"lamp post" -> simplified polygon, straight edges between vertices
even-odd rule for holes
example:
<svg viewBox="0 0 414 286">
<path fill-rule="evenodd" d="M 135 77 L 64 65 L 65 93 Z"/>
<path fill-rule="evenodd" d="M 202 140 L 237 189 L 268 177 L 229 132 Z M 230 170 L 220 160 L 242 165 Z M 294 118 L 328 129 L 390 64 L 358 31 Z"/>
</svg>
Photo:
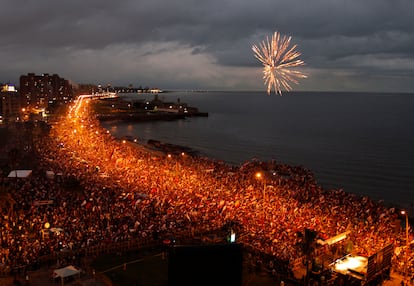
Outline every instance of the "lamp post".
<svg viewBox="0 0 414 286">
<path fill-rule="evenodd" d="M 50 223 L 48 222 L 46 222 L 43 227 L 42 232 L 41 230 L 42 234 L 42 239 L 43 239 L 47 236 L 48 238 L 49 227 L 50 229 Z"/>
<path fill-rule="evenodd" d="M 263 194 L 262 209 L 263 224 L 266 217 L 265 204 L 265 199 L 266 183 L 265 179 L 262 173 L 261 172 L 257 172 L 255 175 L 256 179 L 261 180 L 263 180 L 263 191 L 262 189 Z"/>
<path fill-rule="evenodd" d="M 255 175 L 255 177 L 259 180 L 263 180 L 263 199 L 265 199 L 266 191 L 266 182 L 264 177 L 261 172 L 257 172 Z"/>
<path fill-rule="evenodd" d="M 408 279 L 408 259 L 409 241 L 409 228 L 408 215 L 407 211 L 404 211 L 404 210 L 400 212 L 402 213 L 400 214 L 405 215 L 406 223 L 405 229 L 406 231 L 406 243 L 405 258 L 404 267 L 405 265 L 404 277 Z"/>
</svg>

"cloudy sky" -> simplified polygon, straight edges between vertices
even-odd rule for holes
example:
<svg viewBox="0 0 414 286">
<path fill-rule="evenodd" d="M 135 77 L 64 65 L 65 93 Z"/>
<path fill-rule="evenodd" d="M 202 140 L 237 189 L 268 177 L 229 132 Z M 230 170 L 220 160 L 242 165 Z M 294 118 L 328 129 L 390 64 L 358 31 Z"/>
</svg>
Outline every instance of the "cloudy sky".
<svg viewBox="0 0 414 286">
<path fill-rule="evenodd" d="M 18 84 L 19 76 L 31 72 L 57 74 L 76 83 L 86 83 L 158 87 L 164 89 L 253 90 L 265 90 L 262 78 L 262 66 L 254 57 L 251 47 L 277 31 L 292 38 L 292 44 L 296 44 L 306 65 L 300 70 L 308 75 L 308 79 L 301 79 L 299 85 L 293 85 L 293 90 L 333 91 L 414 92 L 414 24 L 413 20 L 414 0 L 185 0 L 73 0 L 67 1 L 45 0 L 3 0 L 0 21 L 0 82 Z"/>
</svg>

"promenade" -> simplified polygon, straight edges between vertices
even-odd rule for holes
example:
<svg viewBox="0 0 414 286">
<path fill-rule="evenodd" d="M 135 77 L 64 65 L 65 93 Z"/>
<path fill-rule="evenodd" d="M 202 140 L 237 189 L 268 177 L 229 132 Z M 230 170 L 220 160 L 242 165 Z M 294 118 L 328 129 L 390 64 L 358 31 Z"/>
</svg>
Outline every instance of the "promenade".
<svg viewBox="0 0 414 286">
<path fill-rule="evenodd" d="M 13 198 L 2 218 L 2 238 L 1 259 L 5 269 L 14 265 L 29 266 L 38 263 L 39 258 L 65 251 L 86 250 L 104 244 L 137 241 L 143 242 L 171 236 L 198 236 L 207 231 L 223 228 L 229 231 L 229 224 L 237 234 L 237 239 L 253 253 L 252 263 L 259 264 L 283 277 L 292 278 L 290 268 L 293 262 L 304 256 L 304 230 L 309 229 L 317 233 L 319 239 L 326 239 L 346 231 L 350 233 L 348 239 L 352 244 L 344 245 L 354 253 L 368 257 L 390 244 L 396 247 L 405 245 L 404 231 L 398 225 L 401 219 L 398 212 L 368 198 L 346 193 L 341 190 L 324 190 L 317 183 L 311 171 L 299 166 L 292 166 L 275 161 L 267 162 L 250 161 L 240 166 L 229 166 L 222 162 L 186 154 L 175 155 L 151 152 L 117 140 L 106 130 L 101 127 L 88 108 L 86 99 L 58 121 L 45 133 L 33 134 L 33 154 L 39 161 L 33 170 L 33 176 L 24 180 L 2 178 L 3 186 L 14 190 Z M 405 252 L 393 256 L 393 265 L 395 269 L 401 268 Z M 61 259 L 60 265 L 78 261 L 76 257 Z M 45 175 L 47 171 L 52 172 L 52 178 Z M 53 200 L 52 204 L 36 204 Z M 408 259 L 412 262 L 412 251 Z"/>
</svg>

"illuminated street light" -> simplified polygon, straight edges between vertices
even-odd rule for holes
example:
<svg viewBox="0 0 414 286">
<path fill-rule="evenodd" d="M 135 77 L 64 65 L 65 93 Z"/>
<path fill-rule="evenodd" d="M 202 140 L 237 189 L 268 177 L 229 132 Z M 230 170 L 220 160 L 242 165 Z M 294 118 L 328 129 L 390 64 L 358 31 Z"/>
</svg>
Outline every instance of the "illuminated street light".
<svg viewBox="0 0 414 286">
<path fill-rule="evenodd" d="M 46 236 L 47 238 L 49 233 L 50 224 L 51 223 L 47 222 L 43 225 L 43 229 L 41 230 L 42 238 L 43 240 Z"/>
<path fill-rule="evenodd" d="M 405 228 L 406 232 L 406 242 L 405 259 L 405 264 L 404 262 L 405 270 L 405 278 L 406 276 L 408 281 L 408 260 L 409 242 L 409 230 L 408 215 L 407 211 L 404 211 L 404 210 L 400 212 L 402 213 L 400 214 L 405 215 L 406 220 L 406 224 Z"/>
<path fill-rule="evenodd" d="M 265 199 L 266 186 L 266 182 L 264 177 L 261 172 L 257 172 L 255 175 L 255 177 L 259 180 L 263 180 L 263 199 Z"/>
</svg>

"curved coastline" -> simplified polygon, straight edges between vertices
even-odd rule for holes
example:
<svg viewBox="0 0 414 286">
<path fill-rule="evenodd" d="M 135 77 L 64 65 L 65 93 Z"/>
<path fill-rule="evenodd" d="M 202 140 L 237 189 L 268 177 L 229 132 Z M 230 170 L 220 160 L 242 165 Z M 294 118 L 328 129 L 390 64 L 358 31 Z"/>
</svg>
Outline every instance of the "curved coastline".
<svg viewBox="0 0 414 286">
<path fill-rule="evenodd" d="M 77 188 L 77 193 L 51 188 L 56 200 L 56 208 L 52 209 L 50 219 L 54 226 L 62 226 L 65 230 L 64 244 L 79 248 L 86 247 L 86 243 L 96 245 L 103 241 L 145 239 L 151 236 L 155 230 L 161 235 L 169 233 L 192 232 L 218 228 L 231 221 L 240 222 L 240 242 L 277 260 L 278 271 L 286 271 L 292 261 L 301 257 L 303 253 L 298 245 L 302 239 L 296 234 L 308 229 L 316 230 L 322 237 L 329 238 L 350 229 L 354 252 L 369 256 L 388 244 L 404 245 L 400 232 L 394 230 L 398 219 L 398 212 L 366 197 L 360 197 L 337 190 L 324 190 L 317 184 L 311 171 L 301 167 L 272 162 L 251 161 L 237 167 L 202 157 L 168 157 L 137 148 L 116 140 L 85 110 L 83 115 L 67 118 L 53 126 L 50 137 L 39 140 L 37 147 L 42 160 L 41 169 L 61 173 L 63 181 Z M 23 253 L 11 253 L 19 259 L 25 258 L 32 264 L 33 257 L 38 257 L 40 249 L 28 242 L 30 256 L 22 258 Z M 41 188 L 35 188 L 32 196 L 41 200 L 47 193 Z M 40 213 L 34 211 L 32 219 L 44 223 Z M 52 236 L 47 243 L 51 245 L 59 245 L 59 240 Z M 22 196 L 30 190 L 23 187 L 17 192 Z M 127 200 L 120 198 L 120 192 L 129 194 Z M 106 223 L 96 224 L 102 214 Z M 146 195 L 147 199 L 138 199 L 137 193 Z M 261 180 L 256 177 L 257 171 L 264 175 Z M 72 224 L 72 220 L 79 220 L 79 224 Z"/>
<path fill-rule="evenodd" d="M 186 162 L 176 158 L 173 165 L 168 167 L 173 169 L 182 168 L 186 169 L 186 164 L 190 163 L 189 167 L 194 168 L 198 170 L 206 164 L 217 167 L 221 175 L 228 173 L 241 172 L 242 178 L 246 179 L 244 173 L 247 169 L 250 174 L 255 170 L 259 169 L 266 170 L 270 170 L 270 167 L 265 165 L 270 164 L 272 169 L 282 168 L 279 171 L 284 174 L 281 178 L 279 174 L 275 182 L 272 178 L 268 178 L 276 185 L 281 185 L 281 189 L 286 196 L 291 199 L 296 211 L 300 208 L 306 207 L 315 208 L 314 202 L 323 201 L 323 206 L 328 197 L 331 200 L 328 205 L 322 208 L 323 212 L 328 212 L 322 216 L 326 219 L 331 215 L 335 216 L 339 214 L 331 209 L 337 210 L 343 207 L 347 208 L 351 207 L 352 212 L 356 212 L 355 205 L 361 205 L 362 209 L 358 210 L 359 214 L 357 221 L 361 221 L 361 216 L 368 220 L 368 224 L 372 223 L 373 218 L 371 216 L 375 213 L 382 218 L 376 221 L 382 225 L 377 228 L 383 230 L 377 234 L 385 241 L 395 241 L 393 226 L 391 227 L 392 223 L 389 222 L 384 225 L 382 219 L 389 216 L 388 220 L 399 215 L 393 209 L 389 209 L 376 202 L 372 201 L 368 198 L 345 193 L 339 190 L 322 190 L 316 183 L 313 175 L 310 171 L 297 166 L 289 166 L 285 164 L 280 164 L 276 162 L 247 162 L 241 167 L 228 166 L 221 162 L 213 161 L 207 158 L 198 158 L 194 161 Z M 234 208 L 235 201 L 230 198 L 226 198 L 229 200 L 228 204 L 224 201 L 222 207 L 226 209 Z M 254 204 L 259 204 L 268 209 L 267 203 L 259 199 L 256 194 L 254 197 Z M 257 193 L 257 180 L 248 177 L 249 184 L 254 184 Z M 370 245 L 370 249 L 362 250 L 370 253 L 376 250 L 374 246 Z M 372 214 L 366 211 L 366 207 L 377 209 Z M 336 229 L 333 233 L 326 233 L 327 236 L 337 234 L 340 230 Z M 160 158 L 161 162 L 168 164 L 168 158 Z M 314 222 L 311 224 L 317 228 L 321 227 Z M 291 187 L 298 189 L 292 193 Z M 285 190 L 286 186 L 291 190 Z M 346 205 L 341 207 L 342 203 Z M 259 221 L 265 218 L 263 216 Z M 345 218 L 344 222 L 349 220 Z M 282 197 L 281 200 L 287 199 Z M 183 211 L 182 215 L 187 212 Z M 176 169 L 173 173 L 177 173 Z M 290 176 L 285 175 L 290 173 Z M 260 222 L 259 225 L 264 225 Z"/>
<path fill-rule="evenodd" d="M 199 118 L 165 123 L 121 124 L 102 124 L 117 136 L 128 135 L 135 136 L 145 142 L 149 139 L 153 139 L 185 146 L 192 146 L 207 156 L 237 165 L 254 157 L 264 161 L 273 159 L 293 165 L 303 165 L 314 172 L 320 184 L 325 188 L 342 188 L 347 192 L 368 196 L 394 206 L 408 209 L 410 213 L 414 213 L 414 202 L 410 192 L 414 185 L 414 155 L 412 147 L 414 136 L 406 133 L 406 126 L 414 124 L 414 116 L 408 111 L 414 104 L 413 97 L 395 94 L 385 97 L 381 95 L 361 93 L 350 94 L 332 93 L 295 93 L 281 98 L 263 97 L 263 93 L 214 92 L 203 95 L 192 93 L 178 93 L 165 99 L 179 98 L 207 110 L 211 113 L 210 118 L 204 120 Z M 391 105 L 396 109 L 389 109 Z"/>
</svg>

